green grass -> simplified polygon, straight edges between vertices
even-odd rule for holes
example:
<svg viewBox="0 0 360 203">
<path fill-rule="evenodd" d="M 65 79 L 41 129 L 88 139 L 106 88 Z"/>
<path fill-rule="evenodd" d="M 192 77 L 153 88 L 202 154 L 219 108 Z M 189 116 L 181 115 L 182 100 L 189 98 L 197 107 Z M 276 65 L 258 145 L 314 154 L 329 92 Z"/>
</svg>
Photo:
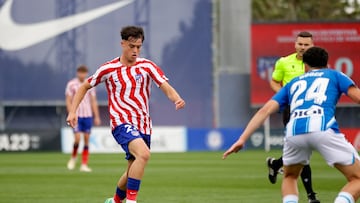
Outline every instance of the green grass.
<svg viewBox="0 0 360 203">
<path fill-rule="evenodd" d="M 256 203 L 272 203 L 281 202 L 280 188 L 281 177 L 275 185 L 271 185 L 267 179 L 267 171 L 264 161 L 267 156 L 278 156 L 282 152 L 276 151 L 268 153 L 261 151 L 245 151 L 231 156 L 226 160 L 221 160 L 222 152 L 180 153 L 153 154 L 144 177 L 138 199 L 138 203 Z M 0 202 L 33 203 L 102 203 L 108 197 L 112 197 L 116 182 L 126 165 L 123 154 L 91 154 L 90 165 L 93 169 L 93 173 L 81 173 L 77 171 L 67 171 L 66 166 L 68 155 L 57 153 L 0 153 Z M 339 172 L 332 168 L 328 167 L 319 154 L 315 153 L 311 162 L 314 186 L 319 198 L 323 202 L 332 202 L 341 187 L 345 184 L 345 180 Z M 300 183 L 300 202 L 307 202 L 303 187 Z"/>
</svg>

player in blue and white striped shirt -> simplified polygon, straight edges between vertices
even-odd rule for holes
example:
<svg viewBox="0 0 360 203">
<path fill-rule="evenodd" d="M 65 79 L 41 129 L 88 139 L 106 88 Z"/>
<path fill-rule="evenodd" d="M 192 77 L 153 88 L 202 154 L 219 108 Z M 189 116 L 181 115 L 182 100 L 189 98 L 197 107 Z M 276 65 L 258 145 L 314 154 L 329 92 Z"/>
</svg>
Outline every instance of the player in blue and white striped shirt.
<svg viewBox="0 0 360 203">
<path fill-rule="evenodd" d="M 309 71 L 303 75 L 294 79 L 284 87 L 255 114 L 238 140 L 224 153 L 223 158 L 226 158 L 231 153 L 239 151 L 243 146 L 245 142 L 256 129 L 260 127 L 266 118 L 271 114 L 283 109 L 286 105 L 290 105 L 291 118 L 286 127 L 286 134 L 283 151 L 284 173 L 282 188 L 283 203 L 298 203 L 298 195 L 297 180 L 304 165 L 309 164 L 310 157 L 313 150 L 319 151 L 329 165 L 334 167 L 344 174 L 348 181 L 336 198 L 334 203 L 355 203 L 360 195 L 360 166 L 359 155 L 353 146 L 346 140 L 344 135 L 340 133 L 338 125 L 335 118 L 335 110 L 338 100 L 342 94 L 346 94 L 355 102 L 360 104 L 360 90 L 349 77 L 340 72 L 327 68 L 328 58 L 328 53 L 324 49 L 317 47 L 311 47 L 303 54 L 303 61 Z"/>
</svg>

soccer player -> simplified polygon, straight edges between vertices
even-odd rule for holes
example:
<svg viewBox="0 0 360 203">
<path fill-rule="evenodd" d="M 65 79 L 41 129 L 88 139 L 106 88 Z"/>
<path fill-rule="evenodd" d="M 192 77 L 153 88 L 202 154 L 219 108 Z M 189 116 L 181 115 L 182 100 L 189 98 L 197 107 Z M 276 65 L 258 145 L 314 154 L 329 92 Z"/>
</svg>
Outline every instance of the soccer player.
<svg viewBox="0 0 360 203">
<path fill-rule="evenodd" d="M 308 48 L 313 47 L 313 41 L 312 34 L 308 32 L 303 31 L 298 34 L 296 38 L 295 44 L 295 48 L 296 52 L 287 56 L 281 58 L 276 62 L 272 76 L 272 80 L 270 81 L 270 85 L 273 91 L 277 92 L 284 86 L 294 78 L 301 75 L 305 73 L 305 68 L 302 59 L 304 53 Z M 320 203 L 320 201 L 316 199 L 316 194 L 313 190 L 312 185 L 311 169 L 309 165 L 305 165 L 303 169 L 301 174 L 301 178 L 304 186 L 306 190 L 309 201 L 309 203 Z M 279 170 L 283 165 L 283 161 L 281 156 L 278 160 L 272 157 L 268 157 L 266 161 L 269 170 L 268 177 L 271 183 L 275 184 L 277 179 L 277 175 Z M 283 123 L 285 127 L 290 118 L 290 108 L 286 107 L 283 112 Z"/>
<path fill-rule="evenodd" d="M 82 163 L 79 171 L 86 172 L 92 172 L 91 168 L 88 167 L 89 151 L 89 141 L 90 133 L 93 121 L 95 125 L 100 125 L 101 122 L 99 117 L 99 113 L 95 89 L 91 89 L 84 97 L 83 101 L 81 102 L 77 111 L 78 120 L 78 124 L 73 128 L 75 137 L 71 157 L 67 164 L 67 168 L 70 170 L 74 169 L 76 164 L 78 147 L 80 142 L 81 134 L 83 134 L 84 143 L 84 147 L 82 153 Z M 67 84 L 65 92 L 66 100 L 66 105 L 68 113 L 70 112 L 72 102 L 75 94 L 84 81 L 87 79 L 88 73 L 88 68 L 84 65 L 80 65 L 77 69 L 77 77 L 69 81 Z"/>
<path fill-rule="evenodd" d="M 284 87 L 269 100 L 253 117 L 240 137 L 223 155 L 223 160 L 232 153 L 237 152 L 243 147 L 246 140 L 253 134 L 255 130 L 261 126 L 265 119 L 274 113 L 285 108 L 290 105 L 291 118 L 286 127 L 286 133 L 284 141 L 283 157 L 284 167 L 284 178 L 282 184 L 282 189 L 283 203 L 298 203 L 298 195 L 297 180 L 304 166 L 309 164 L 310 157 L 313 150 L 317 150 L 324 158 L 329 165 L 333 166 L 341 172 L 346 178 L 348 182 L 341 190 L 334 202 L 337 203 L 355 203 L 360 195 L 360 166 L 359 155 L 353 146 L 347 141 L 345 137 L 340 131 L 334 115 L 337 102 L 341 95 L 345 94 L 355 102 L 360 104 L 360 90 L 349 77 L 338 71 L 327 68 L 328 60 L 328 53 L 324 49 L 317 47 L 311 47 L 303 55 L 303 61 L 306 68 L 310 70 L 303 75 L 295 78 Z"/>
<path fill-rule="evenodd" d="M 150 157 L 150 136 L 152 128 L 152 123 L 149 114 L 149 102 L 151 86 L 151 79 L 155 83 L 174 104 L 176 110 L 184 108 L 185 102 L 168 82 L 167 78 L 159 67 L 150 60 L 139 57 L 140 52 L 144 38 L 144 33 L 142 27 L 128 26 L 121 29 L 121 41 L 122 53 L 120 57 L 117 57 L 101 66 L 79 89 L 76 95 L 67 119 L 67 121 L 71 126 L 75 126 L 77 122 L 76 110 L 80 102 L 87 91 L 100 83 L 105 82 L 108 95 L 109 111 L 113 137 L 122 147 L 126 153 L 126 158 L 128 161 L 128 166 L 126 171 L 119 179 L 114 197 L 106 200 L 106 203 L 122 203 L 126 197 L 126 203 L 136 203 L 137 196 L 146 165 Z"/>
</svg>

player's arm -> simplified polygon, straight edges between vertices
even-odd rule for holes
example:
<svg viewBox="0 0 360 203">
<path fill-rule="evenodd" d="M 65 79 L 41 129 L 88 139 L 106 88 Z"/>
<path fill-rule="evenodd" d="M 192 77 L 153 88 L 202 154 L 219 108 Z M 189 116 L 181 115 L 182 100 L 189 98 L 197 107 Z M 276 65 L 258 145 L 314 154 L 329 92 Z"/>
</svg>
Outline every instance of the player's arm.
<svg viewBox="0 0 360 203">
<path fill-rule="evenodd" d="M 358 87 L 354 86 L 350 86 L 348 90 L 347 94 L 355 103 L 360 104 L 360 89 Z"/>
<path fill-rule="evenodd" d="M 73 98 L 70 109 L 69 114 L 68 112 L 67 122 L 70 126 L 74 128 L 76 126 L 77 122 L 77 118 L 76 111 L 79 105 L 86 93 L 91 87 L 90 83 L 86 81 L 79 87 L 79 88 Z"/>
<path fill-rule="evenodd" d="M 180 96 L 177 92 L 169 83 L 165 81 L 160 86 L 160 88 L 169 99 L 171 101 L 175 104 L 176 110 L 180 109 L 185 107 L 185 102 Z"/>
<path fill-rule="evenodd" d="M 277 112 L 279 109 L 279 104 L 277 101 L 273 100 L 269 100 L 252 118 L 249 122 L 242 134 L 239 138 L 223 155 L 223 159 L 224 159 L 229 155 L 233 153 L 235 153 L 242 149 L 246 141 L 258 128 L 262 126 L 265 120 L 273 113 Z"/>
<path fill-rule="evenodd" d="M 271 89 L 275 92 L 278 92 L 282 87 L 282 82 L 284 75 L 283 67 L 282 63 L 282 59 L 280 58 L 275 64 L 273 73 L 272 74 L 272 80 L 270 81 L 270 85 Z"/>
<path fill-rule="evenodd" d="M 65 97 L 66 108 L 68 113 L 70 112 L 71 105 L 73 97 L 70 95 L 66 94 Z"/>
<path fill-rule="evenodd" d="M 92 94 L 94 95 L 91 95 L 91 106 L 94 117 L 94 124 L 98 126 L 99 125 L 101 124 L 101 120 L 100 117 L 98 104 L 96 96 L 96 94 Z"/>
</svg>

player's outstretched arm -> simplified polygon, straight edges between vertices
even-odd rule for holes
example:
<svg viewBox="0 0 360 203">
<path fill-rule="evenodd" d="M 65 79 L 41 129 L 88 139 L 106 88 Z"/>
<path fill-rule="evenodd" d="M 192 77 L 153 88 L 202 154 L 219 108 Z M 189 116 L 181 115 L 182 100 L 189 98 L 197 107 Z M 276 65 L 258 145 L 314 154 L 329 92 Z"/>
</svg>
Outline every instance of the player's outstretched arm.
<svg viewBox="0 0 360 203">
<path fill-rule="evenodd" d="M 359 88 L 355 86 L 350 86 L 352 87 L 349 87 L 347 94 L 355 103 L 360 104 L 360 90 Z"/>
<path fill-rule="evenodd" d="M 252 118 L 249 122 L 244 131 L 237 141 L 223 154 L 223 159 L 226 159 L 229 154 L 236 153 L 242 149 L 247 139 L 258 129 L 271 114 L 278 111 L 279 109 L 279 104 L 274 100 L 269 100 Z"/>
<path fill-rule="evenodd" d="M 73 97 L 69 95 L 66 95 L 65 99 L 67 112 L 69 113 L 70 111 L 72 101 Z"/>
<path fill-rule="evenodd" d="M 79 88 L 73 98 L 68 116 L 66 122 L 67 120 L 68 125 L 69 125 L 74 128 L 76 126 L 77 122 L 77 118 L 76 111 L 79 105 L 87 91 L 91 88 L 91 86 L 86 80 Z"/>
<path fill-rule="evenodd" d="M 177 92 L 168 82 L 165 82 L 161 84 L 160 88 L 169 99 L 171 101 L 175 104 L 175 106 L 176 110 L 177 110 L 181 109 L 185 107 L 185 102 L 180 96 Z"/>
<path fill-rule="evenodd" d="M 94 115 L 94 124 L 97 126 L 99 126 L 101 123 L 99 109 L 97 100 L 96 95 L 92 95 L 91 98 L 91 108 Z"/>
</svg>

